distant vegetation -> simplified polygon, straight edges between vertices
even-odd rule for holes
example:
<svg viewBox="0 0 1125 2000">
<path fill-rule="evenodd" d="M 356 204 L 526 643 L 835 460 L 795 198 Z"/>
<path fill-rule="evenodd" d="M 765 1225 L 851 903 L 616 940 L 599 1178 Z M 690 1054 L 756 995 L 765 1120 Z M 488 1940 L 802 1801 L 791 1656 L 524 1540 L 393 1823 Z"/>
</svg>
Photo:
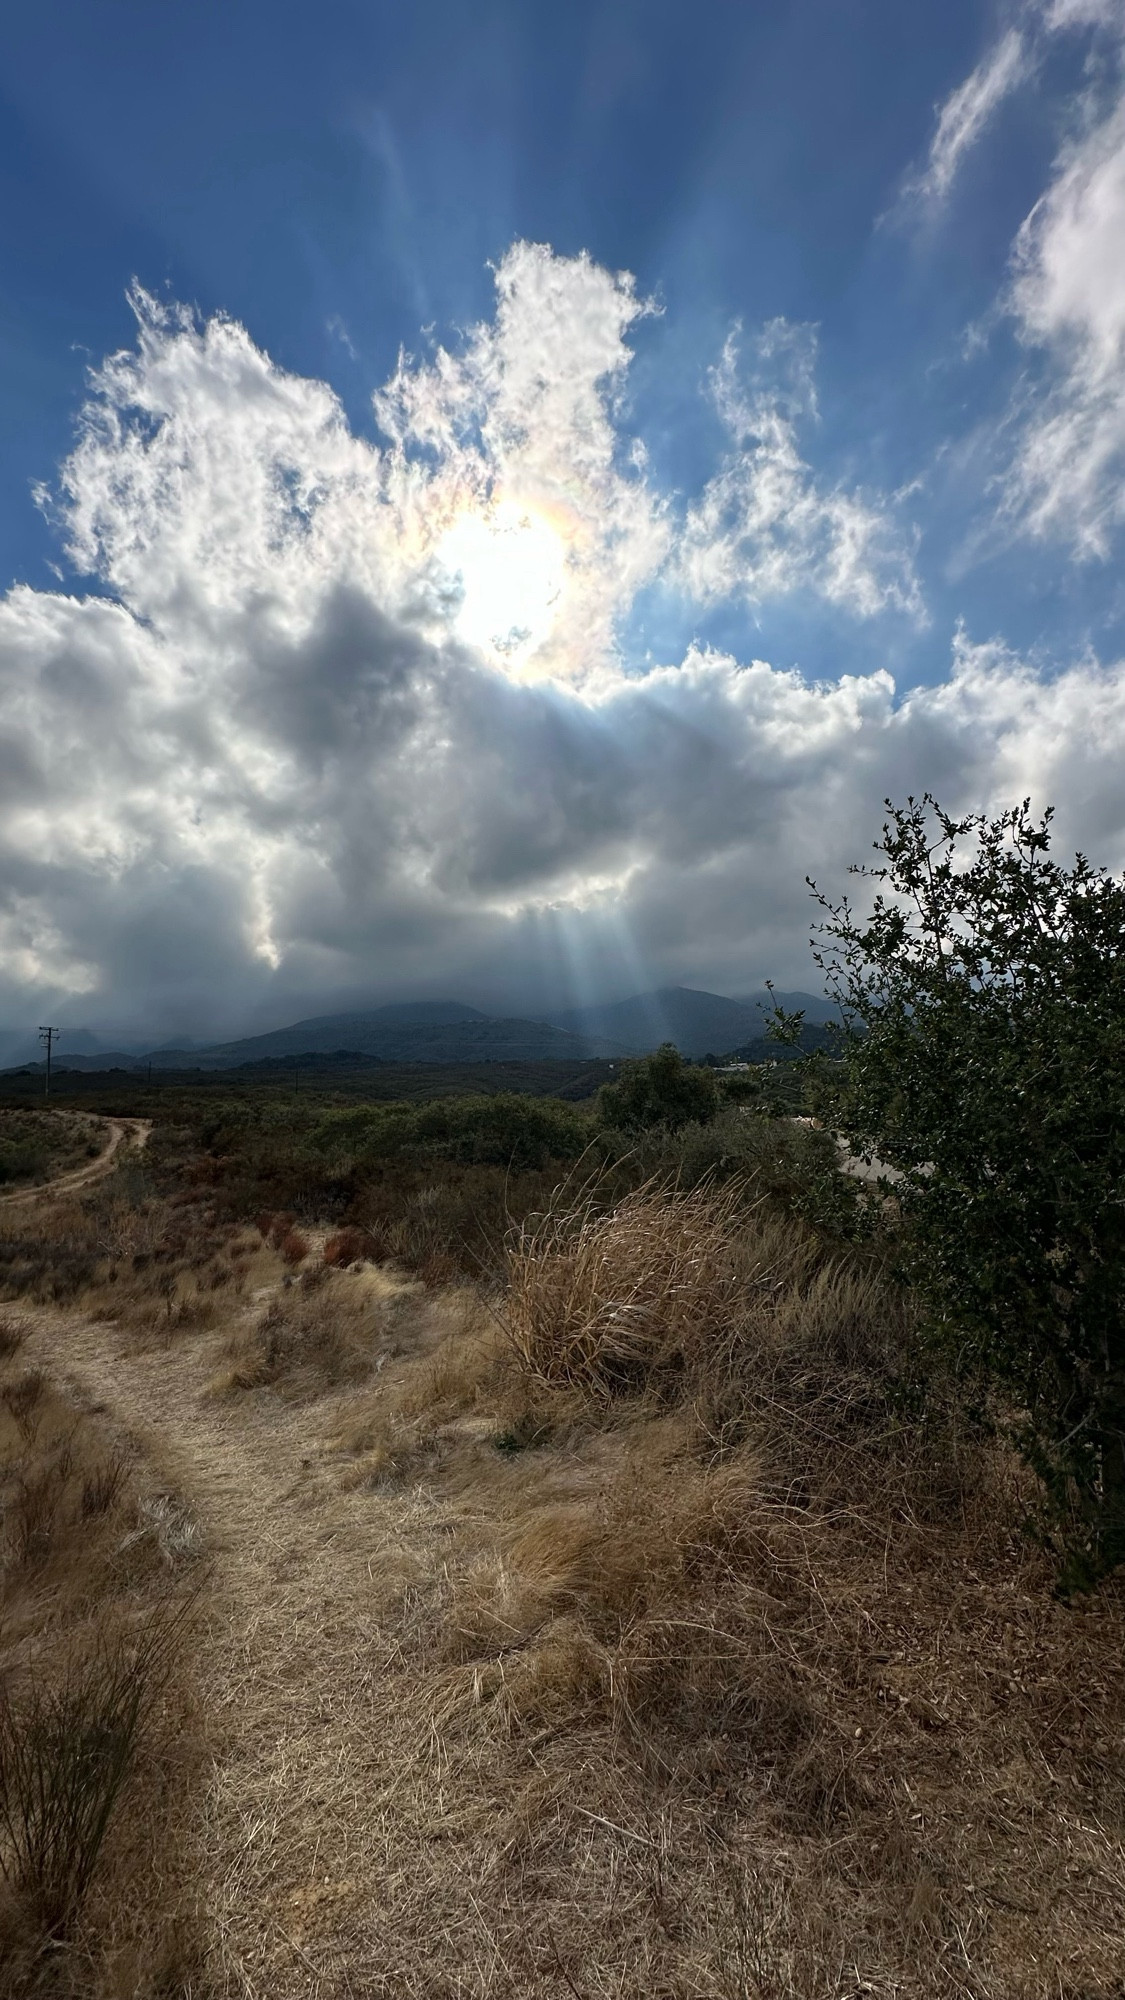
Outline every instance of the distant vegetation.
<svg viewBox="0 0 1125 2000">
<path fill-rule="evenodd" d="M 662 1126 L 673 1132 L 690 1123 L 705 1124 L 712 1122 L 719 1108 L 719 1092 L 711 1069 L 687 1064 L 673 1044 L 667 1043 L 651 1056 L 623 1064 L 619 1081 L 601 1087 L 597 1109 L 599 1123 L 611 1129 L 634 1133 Z"/>
<path fill-rule="evenodd" d="M 88 1119 L 63 1111 L 22 1108 L 0 1104 L 0 1194 L 7 1188 L 46 1180 L 97 1156 L 104 1142 L 101 1129 Z"/>
</svg>

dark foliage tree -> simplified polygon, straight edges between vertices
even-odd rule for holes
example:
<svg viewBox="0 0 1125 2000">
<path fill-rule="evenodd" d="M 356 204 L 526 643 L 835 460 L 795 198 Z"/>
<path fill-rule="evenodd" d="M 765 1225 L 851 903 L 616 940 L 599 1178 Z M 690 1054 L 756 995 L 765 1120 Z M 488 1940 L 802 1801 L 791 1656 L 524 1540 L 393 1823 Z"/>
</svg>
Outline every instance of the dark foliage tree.
<svg viewBox="0 0 1125 2000">
<path fill-rule="evenodd" d="M 850 1142 L 898 1168 L 909 1266 L 934 1321 L 962 1360 L 982 1366 L 1013 1416 L 1020 1443 L 1063 1518 L 1080 1525 L 1070 1544 L 1070 1580 L 1082 1581 L 1125 1558 L 1125 884 L 1078 855 L 1069 869 L 1050 858 L 1051 814 L 1033 822 L 1028 801 L 998 817 L 952 818 L 928 795 L 890 813 L 875 849 L 881 865 L 853 870 L 874 887 L 869 915 L 813 892 L 824 913 L 815 954 L 848 1021 L 848 1087 L 839 1117 Z"/>
<path fill-rule="evenodd" d="M 619 1082 L 601 1087 L 598 1098 L 598 1119 L 603 1126 L 622 1131 L 639 1131 L 659 1126 L 677 1129 L 688 1123 L 708 1123 L 715 1117 L 719 1101 L 715 1077 L 712 1069 L 687 1063 L 673 1043 L 664 1043 L 653 1055 L 624 1064 Z"/>
</svg>

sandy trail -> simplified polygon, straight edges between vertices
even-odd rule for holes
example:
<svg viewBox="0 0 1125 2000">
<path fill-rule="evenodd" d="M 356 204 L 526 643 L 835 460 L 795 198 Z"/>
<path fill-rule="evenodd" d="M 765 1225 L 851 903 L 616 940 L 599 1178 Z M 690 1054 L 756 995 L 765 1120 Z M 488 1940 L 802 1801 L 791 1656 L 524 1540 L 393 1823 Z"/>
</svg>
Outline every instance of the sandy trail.
<svg viewBox="0 0 1125 2000">
<path fill-rule="evenodd" d="M 109 1128 L 108 1143 L 96 1159 L 48 1182 L 32 1185 L 0 1196 L 0 1208 L 36 1201 L 41 1202 L 78 1191 L 108 1174 L 116 1163 L 116 1157 L 121 1147 L 128 1144 L 140 1149 L 147 1143 L 152 1127 L 149 1120 L 121 1117 L 111 1117 L 103 1121 Z"/>
<path fill-rule="evenodd" d="M 148 1352 L 112 1325 L 41 1311 L 30 1314 L 26 1353 L 86 1405 L 99 1407 L 139 1452 L 155 1482 L 175 1494 L 199 1523 L 214 1570 L 198 1669 L 213 1767 L 196 1829 L 205 1918 L 218 1992 L 258 2000 L 399 1991 L 379 1947 L 378 1870 L 386 1857 L 369 1839 L 373 1812 L 388 1786 L 385 1686 L 382 1721 L 376 1712 L 388 1635 L 380 1632 L 379 1605 L 386 1606 L 386 1550 L 410 1545 L 413 1563 L 433 1540 L 433 1499 L 343 1492 L 326 1443 L 341 1403 L 331 1395 L 309 1410 L 259 1390 L 226 1405 L 205 1393 L 217 1359 L 216 1340 L 184 1339 Z"/>
</svg>

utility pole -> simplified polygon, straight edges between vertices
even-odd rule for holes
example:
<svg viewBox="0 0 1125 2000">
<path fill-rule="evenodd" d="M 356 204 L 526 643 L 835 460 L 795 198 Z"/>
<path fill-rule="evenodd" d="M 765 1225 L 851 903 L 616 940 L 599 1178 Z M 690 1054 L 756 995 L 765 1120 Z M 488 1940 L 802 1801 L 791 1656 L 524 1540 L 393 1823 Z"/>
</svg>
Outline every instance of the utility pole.
<svg viewBox="0 0 1125 2000">
<path fill-rule="evenodd" d="M 57 1027 L 49 1026 L 40 1026 L 38 1030 L 38 1036 L 40 1044 L 45 1046 L 46 1052 L 45 1097 L 49 1097 L 50 1089 L 51 1068 L 53 1044 L 61 1032 Z"/>
</svg>

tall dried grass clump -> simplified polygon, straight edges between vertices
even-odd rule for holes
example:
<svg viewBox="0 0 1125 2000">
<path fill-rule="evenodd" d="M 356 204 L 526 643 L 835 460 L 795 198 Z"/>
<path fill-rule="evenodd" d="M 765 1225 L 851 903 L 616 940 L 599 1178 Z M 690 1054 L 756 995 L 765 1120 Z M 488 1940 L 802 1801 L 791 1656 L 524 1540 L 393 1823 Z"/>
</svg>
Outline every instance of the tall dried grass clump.
<svg viewBox="0 0 1125 2000">
<path fill-rule="evenodd" d="M 53 1935 L 72 1923 L 85 1897 L 115 1807 L 130 1770 L 142 1725 L 168 1678 L 186 1611 L 181 1603 L 170 1616 L 163 1608 L 149 1615 L 138 1632 L 96 1630 L 90 1647 L 69 1661 L 59 1682 L 32 1680 L 17 1694 L 10 1685 L 0 1688 L 0 1875 L 45 1931 Z"/>
<path fill-rule="evenodd" d="M 503 1321 L 521 1361 L 545 1381 L 609 1393 L 660 1384 L 662 1378 L 683 1374 L 718 1344 L 728 1345 L 742 1329 L 755 1274 L 748 1270 L 734 1231 L 735 1217 L 746 1201 L 741 1187 L 673 1193 L 651 1181 L 605 1212 L 588 1196 L 575 1209 L 560 1205 L 520 1227 L 510 1247 Z"/>
<path fill-rule="evenodd" d="M 184 1862 L 169 1831 L 183 1807 L 182 1792 L 200 1751 L 182 1641 L 202 1586 L 194 1524 L 164 1496 L 145 1493 L 132 1450 L 39 1370 L 22 1369 L 10 1357 L 0 1365 L 0 1834 L 0 2000 L 72 2000 L 119 1991 L 111 1966 L 125 1946 L 141 1969 L 164 1955 L 185 1901 Z"/>
<path fill-rule="evenodd" d="M 852 1420 L 876 1384 L 886 1387 L 902 1368 L 909 1348 L 909 1304 L 874 1260 L 828 1243 L 795 1218 L 780 1217 L 741 1183 L 685 1190 L 652 1180 L 606 1210 L 589 1194 L 570 1206 L 565 1188 L 545 1214 L 523 1225 L 510 1239 L 506 1290 L 497 1312 L 521 1365 L 543 1384 L 602 1399 L 626 1394 L 658 1399 L 686 1396 L 720 1424 L 739 1410 L 819 1401 L 825 1418 L 831 1406 L 849 1406 Z"/>
</svg>

